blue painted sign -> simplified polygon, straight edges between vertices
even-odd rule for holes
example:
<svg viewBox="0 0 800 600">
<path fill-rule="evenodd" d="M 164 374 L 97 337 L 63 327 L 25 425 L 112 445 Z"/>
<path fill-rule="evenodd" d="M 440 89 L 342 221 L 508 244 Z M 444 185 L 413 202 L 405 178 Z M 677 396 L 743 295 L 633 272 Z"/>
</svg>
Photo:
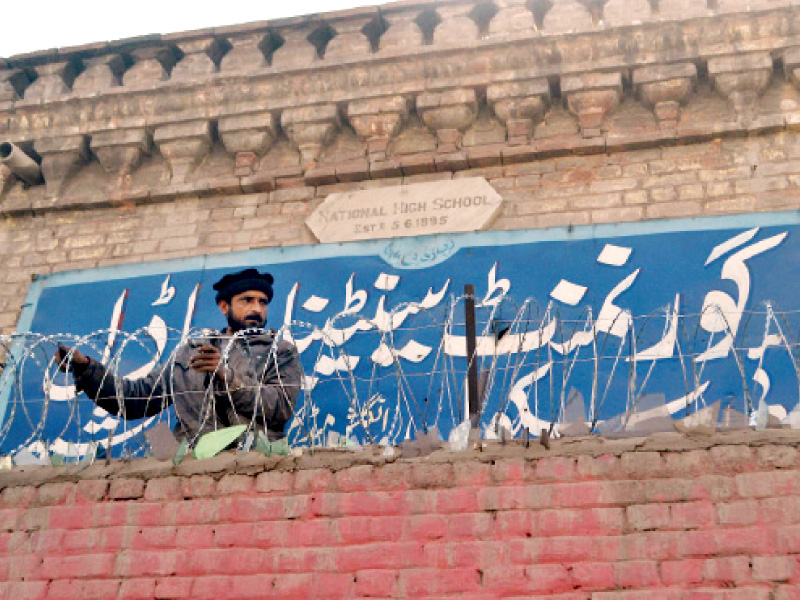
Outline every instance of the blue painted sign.
<svg viewBox="0 0 800 600">
<path fill-rule="evenodd" d="M 287 432 L 291 444 L 327 444 L 349 437 L 365 442 L 397 443 L 434 424 L 445 435 L 464 418 L 467 368 L 463 297 L 464 284 L 475 285 L 484 427 L 489 435 L 498 422 L 517 435 L 525 428 L 534 431 L 562 418 L 566 398 L 574 388 L 585 398 L 587 422 L 595 424 L 619 414 L 648 394 L 663 394 L 675 417 L 719 399 L 740 411 L 751 412 L 762 400 L 779 419 L 798 404 L 797 305 L 800 294 L 800 226 L 795 212 L 539 231 L 491 232 L 276 249 L 58 274 L 34 281 L 17 330 L 32 333 L 17 339 L 13 377 L 6 373 L 2 453 L 40 442 L 63 454 L 83 452 L 90 441 L 111 443 L 112 451 L 142 451 L 141 430 L 170 415 L 125 424 L 75 394 L 68 376 L 57 374 L 50 358 L 58 340 L 103 360 L 118 376 L 139 377 L 163 363 L 182 338 L 201 328 L 223 329 L 225 322 L 213 301 L 211 285 L 225 273 L 251 266 L 274 273 L 276 294 L 269 308 L 268 325 L 296 343 L 305 369 L 304 389 Z"/>
</svg>

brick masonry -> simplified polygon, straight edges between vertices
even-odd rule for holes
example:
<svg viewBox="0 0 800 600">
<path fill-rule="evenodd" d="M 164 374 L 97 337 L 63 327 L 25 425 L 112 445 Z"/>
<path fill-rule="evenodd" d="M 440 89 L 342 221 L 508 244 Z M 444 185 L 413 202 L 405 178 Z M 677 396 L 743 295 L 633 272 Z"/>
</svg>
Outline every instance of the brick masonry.
<svg viewBox="0 0 800 600">
<path fill-rule="evenodd" d="M 316 243 L 303 220 L 331 192 L 358 189 L 370 189 L 436 179 L 482 176 L 505 198 L 505 208 L 491 228 L 505 230 L 794 209 L 800 207 L 800 132 L 787 131 L 749 138 L 719 139 L 690 145 L 589 155 L 556 157 L 521 163 L 464 170 L 312 186 L 302 185 L 262 193 L 180 197 L 167 202 L 48 211 L 41 214 L 8 216 L 0 221 L 0 254 L 3 264 L 0 276 L 0 327 L 6 334 L 14 330 L 18 312 L 32 277 L 66 270 L 228 252 L 253 248 Z"/>
<path fill-rule="evenodd" d="M 78 473 L 72 468 L 31 468 L 0 472 L 0 599 L 266 598 L 554 598 L 564 600 L 630 600 L 646 598 L 736 600 L 786 600 L 797 598 L 800 576 L 800 433 L 771 431 L 761 433 L 733 432 L 690 438 L 671 433 L 630 440 L 572 439 L 552 442 L 551 450 L 512 444 L 457 454 L 440 451 L 421 459 L 386 458 L 369 448 L 360 453 L 322 451 L 311 456 L 278 458 L 226 454 L 204 461 L 189 460 L 178 467 L 148 459 L 94 465 Z"/>
<path fill-rule="evenodd" d="M 0 168 L 0 333 L 12 333 L 31 278 L 60 271 L 268 247 L 317 243 L 303 222 L 330 192 L 481 175 L 506 199 L 505 210 L 490 227 L 499 230 L 538 228 L 797 209 L 800 178 L 800 18 L 793 0 L 710 1 L 680 0 L 618 0 L 590 3 L 573 0 L 488 2 L 413 0 L 337 13 L 46 51 L 0 59 L 0 142 L 14 143 L 41 163 L 42 182 L 28 186 Z"/>
</svg>

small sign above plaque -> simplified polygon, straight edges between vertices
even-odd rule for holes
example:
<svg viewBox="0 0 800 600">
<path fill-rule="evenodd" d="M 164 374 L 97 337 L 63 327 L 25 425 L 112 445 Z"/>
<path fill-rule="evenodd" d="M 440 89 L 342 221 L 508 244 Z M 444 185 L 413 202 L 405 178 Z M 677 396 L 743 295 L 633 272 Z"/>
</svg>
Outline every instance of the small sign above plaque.
<svg viewBox="0 0 800 600">
<path fill-rule="evenodd" d="M 337 242 L 400 237 L 483 230 L 500 211 L 503 199 L 484 178 L 475 177 L 332 194 L 307 218 L 306 224 L 321 242 Z"/>
</svg>

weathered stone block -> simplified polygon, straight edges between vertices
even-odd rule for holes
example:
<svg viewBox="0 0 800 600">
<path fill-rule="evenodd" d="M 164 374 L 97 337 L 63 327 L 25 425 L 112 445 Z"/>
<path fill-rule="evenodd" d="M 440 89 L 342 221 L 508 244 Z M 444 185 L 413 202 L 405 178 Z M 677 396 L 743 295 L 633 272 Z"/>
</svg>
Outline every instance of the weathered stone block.
<svg viewBox="0 0 800 600">
<path fill-rule="evenodd" d="M 25 100 L 44 100 L 53 98 L 68 93 L 75 76 L 74 71 L 74 66 L 69 62 L 54 62 L 36 66 L 37 78 L 25 91 Z"/>
<path fill-rule="evenodd" d="M 376 98 L 350 102 L 347 109 L 348 118 L 359 137 L 369 142 L 374 142 L 371 147 L 373 151 L 385 152 L 388 145 L 388 140 L 397 134 L 408 116 L 409 109 L 407 100 L 401 96 L 388 96 L 390 97 Z M 383 143 L 377 144 L 378 140 Z"/>
<path fill-rule="evenodd" d="M 277 134 L 275 118 L 271 112 L 262 112 L 254 114 L 225 117 L 218 119 L 218 130 L 224 146 L 229 153 L 235 153 L 250 152 L 258 156 L 263 156 L 270 148 Z"/>
<path fill-rule="evenodd" d="M 753 52 L 749 53 L 740 53 L 714 57 L 708 60 L 708 69 L 709 75 L 713 77 L 722 73 L 740 73 L 755 70 L 768 69 L 772 69 L 772 60 L 768 52 Z"/>
<path fill-rule="evenodd" d="M 124 62 L 121 56 L 117 54 L 109 54 L 90 58 L 84 60 L 86 68 L 75 80 L 72 87 L 73 92 L 83 94 L 90 94 L 120 86 L 121 82 L 120 78 L 125 68 Z"/>
<path fill-rule="evenodd" d="M 628 25 L 637 24 L 645 22 L 651 18 L 652 12 L 651 6 L 648 0 L 610 0 L 603 8 L 603 19 L 609 26 Z"/>
<path fill-rule="evenodd" d="M 601 133 L 601 127 L 605 117 L 619 105 L 622 93 L 622 78 L 620 72 L 591 72 L 578 75 L 571 75 L 563 77 L 561 82 L 562 92 L 567 96 L 567 106 L 577 117 L 584 137 L 598 137 Z"/>
<path fill-rule="evenodd" d="M 203 38 L 177 43 L 184 56 L 175 66 L 171 73 L 171 80 L 193 80 L 217 71 L 217 66 L 223 54 L 223 48 L 219 41 L 213 38 Z"/>
<path fill-rule="evenodd" d="M 388 25 L 388 29 L 381 37 L 379 41 L 379 51 L 384 52 L 415 47 L 422 46 L 424 42 L 424 34 L 415 20 L 417 16 L 416 11 L 405 11 L 392 14 L 391 13 L 381 12 Z"/>
<path fill-rule="evenodd" d="M 340 119 L 337 107 L 333 104 L 319 105 L 286 109 L 281 116 L 281 126 L 293 145 L 299 149 L 303 163 L 312 164 L 316 162 L 324 146 L 331 142 L 334 134 L 340 127 Z"/>
<path fill-rule="evenodd" d="M 417 99 L 417 111 L 426 125 L 435 132 L 439 141 L 438 147 L 441 152 L 451 152 L 458 149 L 460 134 L 472 125 L 477 117 L 478 111 L 477 97 L 474 90 L 461 88 L 442 92 L 421 94 Z"/>
<path fill-rule="evenodd" d="M 479 33 L 477 24 L 468 16 L 472 8 L 471 5 L 440 6 L 437 10 L 441 20 L 434 31 L 433 36 L 433 40 L 434 44 L 448 45 L 451 44 L 461 44 L 466 40 L 477 40 Z"/>
<path fill-rule="evenodd" d="M 272 67 L 288 69 L 298 67 L 306 66 L 311 64 L 319 59 L 317 48 L 308 40 L 311 30 L 303 29 L 282 31 L 281 34 L 284 40 L 283 45 L 276 49 L 272 56 Z"/>
<path fill-rule="evenodd" d="M 231 50 L 224 55 L 220 62 L 220 71 L 224 72 L 235 71 L 254 71 L 263 68 L 267 66 L 267 60 L 264 51 L 265 35 L 260 33 L 232 36 L 228 40 L 232 46 Z"/>
<path fill-rule="evenodd" d="M 166 158 L 170 165 L 172 173 L 171 182 L 175 184 L 184 182 L 189 173 L 209 154 L 211 146 L 211 125 L 209 121 L 193 121 L 189 122 L 161 126 L 155 129 L 154 141 L 158 146 L 162 155 Z"/>
<path fill-rule="evenodd" d="M 555 3 L 552 7 L 546 14 L 543 21 L 543 27 L 546 32 L 551 33 L 563 33 L 589 30 L 593 27 L 592 16 L 585 5 L 577 0 L 563 0 Z"/>
<path fill-rule="evenodd" d="M 686 102 L 690 92 L 694 87 L 697 77 L 697 69 L 693 63 L 678 63 L 667 65 L 658 65 L 638 68 L 633 71 L 633 83 L 639 96 L 646 105 L 652 106 L 662 129 L 675 129 L 679 116 L 680 104 Z"/>
<path fill-rule="evenodd" d="M 783 57 L 784 69 L 787 79 L 791 81 L 796 87 L 800 87 L 800 46 L 786 49 L 784 52 Z"/>
<path fill-rule="evenodd" d="M 324 59 L 329 60 L 335 60 L 350 59 L 356 57 L 362 57 L 371 53 L 371 48 L 370 41 L 362 31 L 371 19 L 366 18 L 341 20 L 332 24 L 336 34 L 328 43 L 325 49 Z"/>
<path fill-rule="evenodd" d="M 524 143 L 530 139 L 534 126 L 540 122 L 549 103 L 550 91 L 548 82 L 545 78 L 531 79 L 533 80 L 511 82 L 492 85 L 487 88 L 487 100 L 495 114 L 506 126 L 509 140 L 514 140 L 518 143 Z"/>
<path fill-rule="evenodd" d="M 88 159 L 88 153 L 87 140 L 85 136 L 71 136 L 58 138 L 46 138 L 38 140 L 34 143 L 34 148 L 42 157 L 41 169 L 46 185 L 46 196 L 54 196 L 60 193 L 66 180 L 76 172 Z"/>
<path fill-rule="evenodd" d="M 124 86 L 141 86 L 167 80 L 169 76 L 169 71 L 175 64 L 175 55 L 172 49 L 168 47 L 146 47 L 134 49 L 132 53 L 135 63 L 123 76 L 122 82 Z"/>
<path fill-rule="evenodd" d="M 24 71 L 17 69 L 0 69 L 0 106 L 4 102 L 9 102 L 22 97 L 25 89 L 30 83 L 30 79 Z"/>
<path fill-rule="evenodd" d="M 768 85 L 772 75 L 772 60 L 768 52 L 753 52 L 716 57 L 708 60 L 708 71 L 716 90 L 731 101 L 739 117 L 743 122 L 748 123 L 752 120 L 754 114 L 756 102 Z"/>
<path fill-rule="evenodd" d="M 535 19 L 533 14 L 524 2 L 518 4 L 505 7 L 498 11 L 494 16 L 489 25 L 489 38 L 504 37 L 512 35 L 533 32 L 537 30 Z"/>
<path fill-rule="evenodd" d="M 91 136 L 91 149 L 107 172 L 122 176 L 129 174 L 140 164 L 143 155 L 150 153 L 151 141 L 145 129 L 116 129 L 96 133 Z"/>
</svg>

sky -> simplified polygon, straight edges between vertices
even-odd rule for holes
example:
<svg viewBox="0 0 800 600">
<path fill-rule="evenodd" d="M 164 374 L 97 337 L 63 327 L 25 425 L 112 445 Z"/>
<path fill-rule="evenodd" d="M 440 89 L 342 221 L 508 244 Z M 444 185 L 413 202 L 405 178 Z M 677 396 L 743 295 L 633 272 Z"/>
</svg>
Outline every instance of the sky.
<svg viewBox="0 0 800 600">
<path fill-rule="evenodd" d="M 8 57 L 27 52 L 127 38 L 156 33 L 161 34 L 339 10 L 361 6 L 384 4 L 387 0 L 196 0 L 130 0 L 124 1 L 98 0 L 0 0 L 0 57 Z"/>
</svg>

